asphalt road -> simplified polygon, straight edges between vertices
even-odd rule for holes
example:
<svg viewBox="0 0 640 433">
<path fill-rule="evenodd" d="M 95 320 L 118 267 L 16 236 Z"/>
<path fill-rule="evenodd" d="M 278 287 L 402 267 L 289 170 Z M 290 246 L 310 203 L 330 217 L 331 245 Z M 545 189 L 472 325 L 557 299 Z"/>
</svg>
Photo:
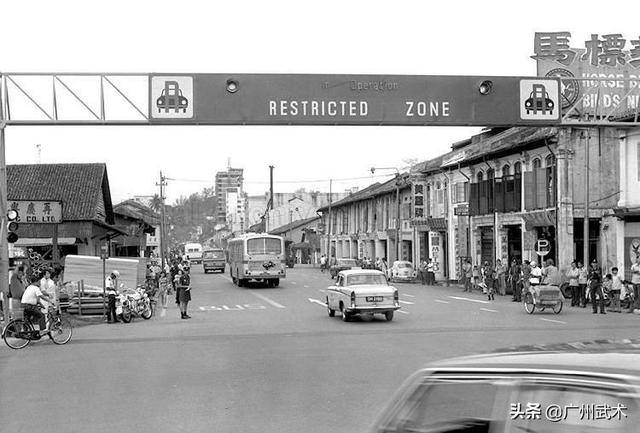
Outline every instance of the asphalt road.
<svg viewBox="0 0 640 433">
<path fill-rule="evenodd" d="M 77 328 L 69 345 L 57 346 L 43 340 L 17 352 L 0 346 L 0 431 L 127 432 L 366 432 L 376 415 L 405 378 L 428 361 L 481 352 L 519 344 L 579 341 L 600 338 L 637 338 L 640 316 L 627 314 L 592 315 L 590 309 L 567 308 L 559 315 L 547 312 L 529 315 L 507 296 L 489 302 L 479 294 L 464 294 L 459 287 L 431 287 L 414 284 L 398 284 L 402 308 L 391 323 L 380 317 L 346 323 L 328 316 L 323 305 L 324 291 L 332 280 L 315 269 L 292 269 L 278 288 L 235 287 L 226 274 L 203 274 L 201 268 L 194 267 L 190 320 L 181 320 L 173 303 L 163 317 L 159 314 L 147 322 L 136 318 L 132 324 L 99 325 Z"/>
</svg>

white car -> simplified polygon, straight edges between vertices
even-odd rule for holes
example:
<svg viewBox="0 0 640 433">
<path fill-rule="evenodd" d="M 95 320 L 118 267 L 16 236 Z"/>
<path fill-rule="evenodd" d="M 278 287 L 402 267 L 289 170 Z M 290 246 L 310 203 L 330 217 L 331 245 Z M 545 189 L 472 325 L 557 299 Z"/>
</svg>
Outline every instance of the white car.
<svg viewBox="0 0 640 433">
<path fill-rule="evenodd" d="M 335 285 L 328 288 L 326 300 L 329 317 L 334 317 L 336 311 L 341 311 L 343 321 L 349 321 L 354 315 L 363 314 L 384 314 L 387 321 L 391 321 L 394 315 L 394 311 L 400 308 L 397 288 L 389 285 L 383 272 L 376 270 L 346 270 L 338 273 Z"/>
<path fill-rule="evenodd" d="M 412 263 L 408 261 L 395 261 L 391 269 L 391 281 L 402 281 L 409 282 L 414 280 L 416 276 L 416 272 Z"/>
</svg>

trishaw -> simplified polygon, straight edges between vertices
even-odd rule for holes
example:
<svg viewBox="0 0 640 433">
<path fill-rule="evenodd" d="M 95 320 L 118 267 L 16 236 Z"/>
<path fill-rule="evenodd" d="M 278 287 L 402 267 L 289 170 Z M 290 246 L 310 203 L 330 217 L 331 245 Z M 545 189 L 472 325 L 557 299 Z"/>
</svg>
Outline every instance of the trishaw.
<svg viewBox="0 0 640 433">
<path fill-rule="evenodd" d="M 541 285 L 532 285 L 529 290 L 525 292 L 523 299 L 524 307 L 527 313 L 532 314 L 537 309 L 540 311 L 544 311 L 547 307 L 552 309 L 555 314 L 559 314 L 562 310 L 564 298 L 559 286 Z"/>
</svg>

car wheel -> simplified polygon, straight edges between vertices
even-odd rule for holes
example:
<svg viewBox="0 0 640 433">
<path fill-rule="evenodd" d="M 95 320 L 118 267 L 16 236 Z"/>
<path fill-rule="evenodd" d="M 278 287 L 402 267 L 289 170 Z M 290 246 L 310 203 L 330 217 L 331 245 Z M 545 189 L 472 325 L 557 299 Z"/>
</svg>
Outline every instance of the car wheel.
<svg viewBox="0 0 640 433">
<path fill-rule="evenodd" d="M 351 316 L 345 309 L 343 304 L 340 304 L 340 308 L 342 315 L 342 319 L 344 322 L 348 322 L 351 320 Z"/>
<path fill-rule="evenodd" d="M 394 316 L 394 311 L 388 311 L 386 312 L 385 313 L 385 317 L 387 321 L 392 321 Z"/>
</svg>

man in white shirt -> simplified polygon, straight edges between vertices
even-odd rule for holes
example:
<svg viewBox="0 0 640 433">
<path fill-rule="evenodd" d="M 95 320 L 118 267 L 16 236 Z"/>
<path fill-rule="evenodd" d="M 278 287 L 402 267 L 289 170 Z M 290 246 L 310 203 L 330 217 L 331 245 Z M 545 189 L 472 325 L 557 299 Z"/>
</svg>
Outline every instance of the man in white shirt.
<svg viewBox="0 0 640 433">
<path fill-rule="evenodd" d="M 116 308 L 117 284 L 117 280 L 120 275 L 118 271 L 114 269 L 105 281 L 105 289 L 107 297 L 108 302 L 107 309 L 107 323 L 114 323 L 121 322 L 117 319 Z"/>
<path fill-rule="evenodd" d="M 634 298 L 634 308 L 640 308 L 640 255 L 636 255 L 635 263 L 631 265 L 631 282 L 633 286 L 635 300 Z"/>
<path fill-rule="evenodd" d="M 32 325 L 34 321 L 38 321 L 40 330 L 42 331 L 46 328 L 45 317 L 38 306 L 41 300 L 44 300 L 53 303 L 53 299 L 46 294 L 42 292 L 38 286 L 38 276 L 32 275 L 30 279 L 31 283 L 25 290 L 21 299 L 21 306 L 23 310 L 25 318 L 30 318 Z"/>
<path fill-rule="evenodd" d="M 49 308 L 51 308 L 56 302 L 57 304 L 56 284 L 51 277 L 51 271 L 47 269 L 44 276 L 40 281 L 40 289 L 43 293 L 48 295 L 53 300 L 53 304 L 48 303 L 49 302 L 44 301 L 43 304 L 45 308 L 45 315 Z"/>
</svg>

